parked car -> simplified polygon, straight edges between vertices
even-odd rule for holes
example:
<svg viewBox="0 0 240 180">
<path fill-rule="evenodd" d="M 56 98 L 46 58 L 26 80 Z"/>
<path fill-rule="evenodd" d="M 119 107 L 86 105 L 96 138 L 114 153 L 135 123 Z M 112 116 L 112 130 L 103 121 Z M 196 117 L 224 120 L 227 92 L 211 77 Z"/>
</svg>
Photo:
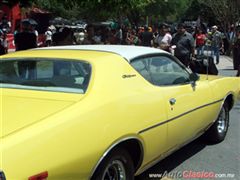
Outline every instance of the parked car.
<svg viewBox="0 0 240 180">
<path fill-rule="evenodd" d="M 20 180 L 24 179 L 35 180 L 52 179 L 56 180 L 65 179 L 97 179 L 101 180 L 112 179 L 132 180 L 137 175 L 189 142 L 204 134 L 207 140 L 217 143 L 224 140 L 229 126 L 229 112 L 239 97 L 240 87 L 240 79 L 236 77 L 223 77 L 211 75 L 200 75 L 193 73 L 170 54 L 159 49 L 133 46 L 103 45 L 83 45 L 81 46 L 65 46 L 42 48 L 12 53 L 0 57 L 0 113 L 1 127 L 0 160 L 1 178 L 5 175 L 7 180 Z"/>
</svg>

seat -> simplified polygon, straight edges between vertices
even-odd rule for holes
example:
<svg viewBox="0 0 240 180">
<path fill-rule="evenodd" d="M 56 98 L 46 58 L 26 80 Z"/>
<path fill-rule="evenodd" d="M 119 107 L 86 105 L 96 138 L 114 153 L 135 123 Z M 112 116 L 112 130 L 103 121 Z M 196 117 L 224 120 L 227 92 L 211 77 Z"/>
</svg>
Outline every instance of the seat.
<svg viewBox="0 0 240 180">
<path fill-rule="evenodd" d="M 53 82 L 56 86 L 65 87 L 75 87 L 75 78 L 70 76 L 64 75 L 57 75 L 59 76 L 54 76 L 52 79 L 52 84 Z"/>
</svg>

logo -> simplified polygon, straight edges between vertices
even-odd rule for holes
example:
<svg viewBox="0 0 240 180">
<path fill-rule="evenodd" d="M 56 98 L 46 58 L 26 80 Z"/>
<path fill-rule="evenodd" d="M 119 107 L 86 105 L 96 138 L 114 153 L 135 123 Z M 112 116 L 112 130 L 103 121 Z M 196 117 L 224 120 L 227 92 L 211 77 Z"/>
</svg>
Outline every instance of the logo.
<svg viewBox="0 0 240 180">
<path fill-rule="evenodd" d="M 122 78 L 129 78 L 136 77 L 136 74 L 128 75 L 124 74 L 126 75 L 122 75 Z"/>
</svg>

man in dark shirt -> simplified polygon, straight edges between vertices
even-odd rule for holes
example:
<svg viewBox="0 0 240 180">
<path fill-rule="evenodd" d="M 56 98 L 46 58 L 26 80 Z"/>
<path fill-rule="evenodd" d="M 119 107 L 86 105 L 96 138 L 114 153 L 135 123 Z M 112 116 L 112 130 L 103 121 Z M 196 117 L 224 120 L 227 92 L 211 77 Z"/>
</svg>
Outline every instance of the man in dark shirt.
<svg viewBox="0 0 240 180">
<path fill-rule="evenodd" d="M 177 33 L 173 35 L 172 44 L 176 46 L 176 49 L 174 50 L 174 54 L 187 68 L 189 65 L 191 57 L 189 56 L 195 56 L 194 40 L 193 36 L 189 33 L 187 32 L 185 28 L 186 28 L 185 24 L 181 23 L 177 25 Z"/>
<path fill-rule="evenodd" d="M 15 39 L 15 41 L 16 51 L 25 50 L 37 47 L 36 36 L 33 32 L 30 31 L 31 27 L 31 26 L 30 22 L 25 22 L 25 20 L 22 24 L 22 31 L 16 34 Z M 34 61 L 19 61 L 18 64 L 18 68 L 19 74 L 22 79 L 34 79 L 36 76 L 36 62 Z"/>
<path fill-rule="evenodd" d="M 15 41 L 16 51 L 23 50 L 32 49 L 30 48 L 35 48 L 37 47 L 36 36 L 33 32 L 30 32 L 30 28 L 31 24 L 26 22 L 22 23 L 22 32 L 17 33 L 15 37 Z"/>
<path fill-rule="evenodd" d="M 145 46 L 151 47 L 151 42 L 153 39 L 153 33 L 151 32 L 149 32 L 149 28 L 146 26 L 144 27 L 144 31 L 140 36 L 140 38 L 142 42 L 142 45 Z"/>
</svg>

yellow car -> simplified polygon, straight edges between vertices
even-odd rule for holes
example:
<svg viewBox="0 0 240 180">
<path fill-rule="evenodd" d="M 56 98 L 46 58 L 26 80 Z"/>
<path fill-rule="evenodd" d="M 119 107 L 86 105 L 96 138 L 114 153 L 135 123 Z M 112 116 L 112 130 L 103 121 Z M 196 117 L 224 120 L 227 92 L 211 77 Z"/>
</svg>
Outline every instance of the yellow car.
<svg viewBox="0 0 240 180">
<path fill-rule="evenodd" d="M 87 179 L 100 180 L 130 180 L 157 162 L 196 138 L 204 134 L 208 140 L 219 142 L 225 139 L 229 123 L 229 112 L 239 96 L 240 78 L 199 75 L 191 72 L 169 53 L 153 48 L 129 46 L 107 45 L 87 45 L 85 46 L 61 46 L 21 51 L 0 57 L 0 130 L 1 134 L 0 145 L 0 170 L 1 168 L 0 179 L 15 180 L 39 180 L 48 179 L 59 180 L 64 179 L 83 180 Z"/>
</svg>

